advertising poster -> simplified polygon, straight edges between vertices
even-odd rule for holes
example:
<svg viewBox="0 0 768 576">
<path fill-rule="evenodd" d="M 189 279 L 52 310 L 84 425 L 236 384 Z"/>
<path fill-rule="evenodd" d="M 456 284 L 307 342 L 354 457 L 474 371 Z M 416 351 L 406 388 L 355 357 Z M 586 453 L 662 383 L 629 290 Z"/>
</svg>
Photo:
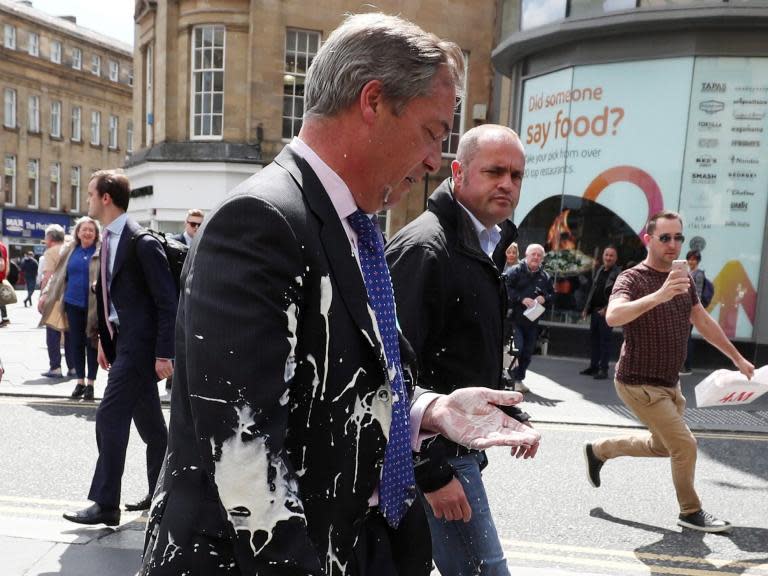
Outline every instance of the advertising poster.
<svg viewBox="0 0 768 576">
<path fill-rule="evenodd" d="M 609 243 L 617 245 L 621 264 L 641 261 L 645 256 L 642 237 L 648 216 L 664 208 L 677 209 L 684 155 L 693 58 L 683 58 L 579 67 L 535 78 L 525 82 L 521 136 L 526 149 L 526 172 L 514 221 L 520 227 L 520 248 L 532 242 L 543 244 L 547 252 L 545 267 L 555 275 L 556 296 L 552 320 L 566 322 L 579 321 L 592 270 L 599 257 L 601 248 Z"/>
<path fill-rule="evenodd" d="M 766 136 L 768 129 L 768 58 L 738 58 L 702 57 L 696 59 L 690 98 L 690 114 L 679 210 L 684 219 L 687 238 L 686 249 L 699 249 L 702 254 L 701 267 L 715 286 L 715 295 L 708 309 L 730 338 L 751 338 L 754 327 L 766 212 L 768 201 L 768 150 Z"/>
</svg>

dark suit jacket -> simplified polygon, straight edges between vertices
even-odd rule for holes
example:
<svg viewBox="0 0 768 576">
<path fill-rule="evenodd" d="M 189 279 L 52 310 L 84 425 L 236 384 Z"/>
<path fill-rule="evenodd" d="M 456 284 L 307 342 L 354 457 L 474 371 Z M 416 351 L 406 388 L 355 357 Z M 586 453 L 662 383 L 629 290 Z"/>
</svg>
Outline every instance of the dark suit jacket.
<svg viewBox="0 0 768 576">
<path fill-rule="evenodd" d="M 242 184 L 206 219 L 185 262 L 176 336 L 177 355 L 166 469 L 159 483 L 148 523 L 143 574 L 201 573 L 194 554 L 201 542 L 224 554 L 232 550 L 241 574 L 344 574 L 371 495 L 378 483 L 391 416 L 391 394 L 382 349 L 372 326 L 365 287 L 348 239 L 332 203 L 309 165 L 288 147 L 271 164 Z M 181 554 L 163 558 L 170 535 Z"/>
<path fill-rule="evenodd" d="M 141 228 L 134 220 L 128 218 L 118 244 L 111 280 L 110 295 L 119 319 L 119 337 L 121 344 L 126 346 L 134 364 L 141 373 L 155 378 L 155 358 L 174 358 L 174 345 L 173 334 L 177 303 L 176 289 L 163 248 L 157 240 L 145 234 L 135 242 L 131 238 Z M 99 335 L 103 350 L 111 363 L 115 358 L 115 344 L 110 337 L 105 318 L 102 297 L 101 277 L 99 276 L 96 288 Z"/>
<path fill-rule="evenodd" d="M 184 234 L 183 232 L 181 233 L 172 235 L 169 237 L 175 240 L 176 240 L 185 245 L 187 245 L 186 239 Z"/>
</svg>

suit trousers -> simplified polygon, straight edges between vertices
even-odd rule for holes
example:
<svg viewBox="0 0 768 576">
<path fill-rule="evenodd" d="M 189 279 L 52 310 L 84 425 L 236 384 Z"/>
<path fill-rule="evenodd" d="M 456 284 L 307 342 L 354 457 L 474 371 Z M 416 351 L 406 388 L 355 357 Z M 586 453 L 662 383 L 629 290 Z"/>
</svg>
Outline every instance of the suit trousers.
<svg viewBox="0 0 768 576">
<path fill-rule="evenodd" d="M 106 508 L 118 508 L 121 494 L 121 484 L 132 418 L 146 447 L 146 458 L 149 494 L 153 494 L 162 465 L 167 444 L 167 429 L 161 409 L 156 378 L 138 370 L 132 363 L 127 347 L 118 336 L 115 362 L 110 367 L 106 390 L 96 414 L 96 437 L 99 454 L 88 498 Z"/>
<path fill-rule="evenodd" d="M 590 320 L 591 354 L 591 358 L 590 367 L 607 372 L 609 360 L 612 335 L 612 329 L 606 322 L 605 315 L 593 310 Z"/>
<path fill-rule="evenodd" d="M 592 445 L 595 456 L 602 461 L 622 456 L 643 457 L 670 457 L 672 476 L 681 514 L 690 514 L 701 510 L 701 503 L 694 487 L 695 469 L 697 457 L 697 441 L 683 419 L 686 401 L 681 392 L 679 383 L 675 388 L 650 385 L 626 385 L 616 380 L 615 387 L 620 398 L 649 429 L 649 434 L 621 436 L 597 440 Z"/>
</svg>

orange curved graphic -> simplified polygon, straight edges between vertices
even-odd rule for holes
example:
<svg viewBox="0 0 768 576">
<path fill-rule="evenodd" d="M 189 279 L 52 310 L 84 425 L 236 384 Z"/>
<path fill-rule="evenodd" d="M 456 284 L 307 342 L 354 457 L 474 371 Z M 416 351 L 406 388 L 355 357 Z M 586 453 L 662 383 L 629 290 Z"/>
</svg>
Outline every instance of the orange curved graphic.
<svg viewBox="0 0 768 576">
<path fill-rule="evenodd" d="M 715 288 L 714 296 L 707 310 L 713 314 L 719 304 L 718 322 L 727 336 L 731 338 L 735 338 L 738 319 L 738 307 L 743 307 L 746 315 L 754 327 L 756 315 L 757 292 L 754 288 L 745 269 L 740 262 L 733 260 L 727 262 L 712 282 Z"/>
<path fill-rule="evenodd" d="M 588 185 L 583 195 L 584 198 L 594 201 L 605 188 L 614 183 L 621 182 L 629 182 L 639 187 L 645 195 L 648 206 L 648 217 L 645 222 L 654 214 L 663 209 L 663 199 L 660 188 L 653 178 L 644 170 L 631 166 L 616 166 L 602 172 Z M 641 239 L 645 233 L 645 224 L 638 234 Z"/>
</svg>

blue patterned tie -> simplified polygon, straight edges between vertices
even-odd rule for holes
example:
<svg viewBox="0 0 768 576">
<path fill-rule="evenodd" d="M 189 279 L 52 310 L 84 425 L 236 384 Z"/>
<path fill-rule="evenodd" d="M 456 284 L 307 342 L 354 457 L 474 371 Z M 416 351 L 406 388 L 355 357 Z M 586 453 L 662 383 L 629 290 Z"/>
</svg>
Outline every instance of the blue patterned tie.
<svg viewBox="0 0 768 576">
<path fill-rule="evenodd" d="M 397 400 L 393 402 L 392 420 L 385 455 L 379 491 L 379 505 L 389 525 L 396 529 L 415 497 L 415 481 L 410 443 L 409 400 L 404 387 L 400 357 L 393 290 L 384 255 L 382 240 L 375 225 L 369 216 L 359 210 L 348 217 L 348 222 L 358 235 L 358 248 L 361 267 L 370 305 L 374 312 L 383 343 L 389 373 L 395 373 L 390 385 Z"/>
</svg>

